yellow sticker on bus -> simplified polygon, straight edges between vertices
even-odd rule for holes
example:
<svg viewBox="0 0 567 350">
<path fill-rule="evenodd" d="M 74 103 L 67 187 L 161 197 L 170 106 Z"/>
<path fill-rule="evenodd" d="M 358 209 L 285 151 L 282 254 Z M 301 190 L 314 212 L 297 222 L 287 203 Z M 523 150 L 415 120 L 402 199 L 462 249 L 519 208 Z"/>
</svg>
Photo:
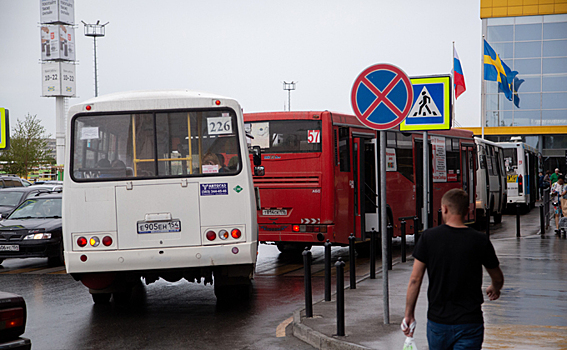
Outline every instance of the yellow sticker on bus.
<svg viewBox="0 0 567 350">
<path fill-rule="evenodd" d="M 516 183 L 517 181 L 517 179 L 518 175 L 507 175 L 507 182 L 510 183 Z"/>
<path fill-rule="evenodd" d="M 5 150 L 9 149 L 10 145 L 9 141 L 10 141 L 9 117 L 9 112 L 7 109 L 0 107 L 0 150 Z"/>
</svg>

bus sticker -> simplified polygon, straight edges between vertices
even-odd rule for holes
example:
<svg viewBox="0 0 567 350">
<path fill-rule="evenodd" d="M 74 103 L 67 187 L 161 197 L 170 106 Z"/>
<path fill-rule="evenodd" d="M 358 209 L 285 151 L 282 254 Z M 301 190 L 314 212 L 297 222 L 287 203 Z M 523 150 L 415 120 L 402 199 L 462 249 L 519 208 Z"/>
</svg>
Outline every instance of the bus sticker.
<svg viewBox="0 0 567 350">
<path fill-rule="evenodd" d="M 201 184 L 200 187 L 200 192 L 201 196 L 227 195 L 228 195 L 228 183 L 212 183 L 208 184 Z"/>
<path fill-rule="evenodd" d="M 517 181 L 517 175 L 507 175 L 507 182 L 510 183 L 516 183 Z"/>
<path fill-rule="evenodd" d="M 320 130 L 308 130 L 308 143 L 320 143 Z"/>
<path fill-rule="evenodd" d="M 88 140 L 99 139 L 99 128 L 97 127 L 83 127 L 81 130 L 80 140 Z"/>
</svg>

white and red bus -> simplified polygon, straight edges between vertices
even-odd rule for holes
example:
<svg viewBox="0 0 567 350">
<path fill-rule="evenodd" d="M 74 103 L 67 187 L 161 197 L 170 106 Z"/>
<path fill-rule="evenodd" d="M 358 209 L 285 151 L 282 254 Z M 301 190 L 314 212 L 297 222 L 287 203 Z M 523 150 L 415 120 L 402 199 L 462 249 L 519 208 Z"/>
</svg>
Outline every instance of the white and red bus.
<svg viewBox="0 0 567 350">
<path fill-rule="evenodd" d="M 260 190 L 261 207 L 258 211 L 259 237 L 260 242 L 275 242 L 280 250 L 302 248 L 308 245 L 321 244 L 328 239 L 334 244 L 347 245 L 349 234 L 354 233 L 358 240 L 366 240 L 373 228 L 379 231 L 378 188 L 377 133 L 361 124 L 355 116 L 323 111 L 311 112 L 273 112 L 244 114 L 245 128 L 250 136 L 249 143 L 262 148 L 262 164 L 265 169 L 265 176 L 254 176 L 254 184 Z M 431 208 L 427 216 L 429 227 L 438 225 L 437 213 L 442 195 L 451 188 L 463 188 L 471 195 L 467 222 L 475 222 L 476 148 L 472 132 L 460 130 L 430 132 L 430 147 L 432 151 L 430 197 Z M 422 188 L 423 136 L 421 132 L 402 133 L 398 131 L 387 131 L 387 185 L 388 219 L 394 227 L 394 236 L 401 235 L 400 218 L 412 218 L 423 211 Z M 408 234 L 413 232 L 413 220 L 409 220 L 406 228 Z"/>
</svg>

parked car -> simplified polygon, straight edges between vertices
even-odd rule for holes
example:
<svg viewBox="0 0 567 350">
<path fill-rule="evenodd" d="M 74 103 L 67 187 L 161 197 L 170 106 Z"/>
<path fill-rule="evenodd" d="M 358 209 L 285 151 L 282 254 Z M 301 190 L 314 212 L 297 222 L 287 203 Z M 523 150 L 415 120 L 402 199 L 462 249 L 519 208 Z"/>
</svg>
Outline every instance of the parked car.
<svg viewBox="0 0 567 350">
<path fill-rule="evenodd" d="M 63 181 L 55 180 L 37 180 L 32 183 L 32 185 L 58 185 L 62 186 L 63 185 Z"/>
<path fill-rule="evenodd" d="M 47 257 L 50 266 L 64 265 L 62 237 L 62 196 L 60 191 L 48 194 L 40 194 L 25 200 L 4 220 L 0 222 L 0 264 L 7 258 Z"/>
<path fill-rule="evenodd" d="M 0 188 L 15 187 L 25 187 L 30 186 L 33 184 L 27 180 L 17 177 L 19 176 L 11 175 L 0 175 Z"/>
<path fill-rule="evenodd" d="M 0 350 L 27 350 L 31 349 L 31 342 L 29 339 L 20 337 L 25 331 L 27 316 L 26 304 L 22 296 L 5 292 L 0 292 Z"/>
<path fill-rule="evenodd" d="M 58 185 L 34 185 L 36 186 L 18 187 L 4 188 L 0 188 L 0 219 L 5 218 L 18 206 L 26 199 L 34 196 L 40 193 L 48 193 L 55 190 L 62 189 L 62 186 Z"/>
</svg>

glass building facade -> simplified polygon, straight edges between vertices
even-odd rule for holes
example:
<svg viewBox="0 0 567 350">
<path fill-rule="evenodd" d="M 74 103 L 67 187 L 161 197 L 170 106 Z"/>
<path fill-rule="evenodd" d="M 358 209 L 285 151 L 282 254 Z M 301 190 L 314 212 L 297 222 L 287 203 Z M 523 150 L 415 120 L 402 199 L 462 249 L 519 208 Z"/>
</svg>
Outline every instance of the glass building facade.
<svg viewBox="0 0 567 350">
<path fill-rule="evenodd" d="M 506 99 L 503 93 L 498 93 L 498 83 L 490 81 L 483 81 L 483 110 L 487 127 L 531 126 L 550 126 L 567 125 L 567 14 L 489 18 L 483 19 L 483 33 L 487 41 L 511 69 L 519 72 L 517 78 L 525 80 L 516 91 L 520 100 L 518 109 L 513 102 Z"/>
</svg>

